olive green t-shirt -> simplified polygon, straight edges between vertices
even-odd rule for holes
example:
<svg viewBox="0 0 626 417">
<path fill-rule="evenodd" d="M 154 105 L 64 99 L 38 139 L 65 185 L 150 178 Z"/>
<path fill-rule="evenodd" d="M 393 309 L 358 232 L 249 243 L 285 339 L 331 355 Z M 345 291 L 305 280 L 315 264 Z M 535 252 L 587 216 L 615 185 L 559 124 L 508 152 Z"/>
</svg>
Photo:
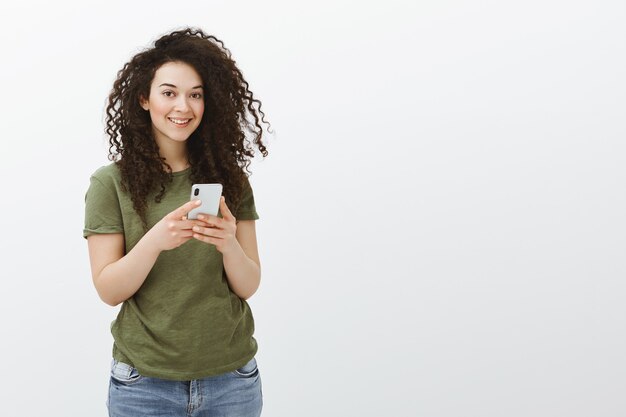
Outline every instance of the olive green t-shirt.
<svg viewBox="0 0 626 417">
<path fill-rule="evenodd" d="M 211 376 L 238 369 L 254 357 L 257 351 L 257 344 L 254 338 L 254 321 L 249 304 L 230 290 L 223 264 L 222 254 L 212 245 L 192 239 L 177 248 L 161 252 L 143 284 L 132 297 L 123 302 L 116 319 L 110 324 L 114 342 L 112 352 L 113 358 L 134 366 L 140 374 L 158 378 L 184 381 Z M 90 185 L 85 196 L 85 222 L 83 237 L 98 233 L 124 233 L 125 253 L 129 252 L 144 234 L 140 218 L 134 211 L 130 195 L 121 190 L 121 177 L 117 164 L 111 163 L 95 171 L 90 179 Z M 166 215 L 190 200 L 191 185 L 189 168 L 173 174 L 173 182 L 166 187 L 166 193 L 160 203 L 154 203 L 155 192 L 148 196 L 147 221 L 149 229 Z M 247 180 L 240 206 L 233 213 L 237 220 L 258 220 L 252 189 Z"/>
</svg>

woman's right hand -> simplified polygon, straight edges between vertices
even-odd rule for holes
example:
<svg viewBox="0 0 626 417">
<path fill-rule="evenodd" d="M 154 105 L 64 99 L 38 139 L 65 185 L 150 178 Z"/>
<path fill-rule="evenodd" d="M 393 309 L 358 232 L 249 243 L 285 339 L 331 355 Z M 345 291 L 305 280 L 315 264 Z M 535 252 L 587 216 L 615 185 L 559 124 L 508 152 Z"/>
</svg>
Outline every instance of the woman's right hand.
<svg viewBox="0 0 626 417">
<path fill-rule="evenodd" d="M 197 207 L 201 204 L 200 200 L 194 200 L 188 202 L 166 215 L 147 232 L 145 237 L 149 239 L 152 245 L 160 251 L 168 250 L 176 248 L 193 238 L 193 226 L 203 223 L 197 220 L 189 220 L 185 217 L 192 209 Z"/>
</svg>

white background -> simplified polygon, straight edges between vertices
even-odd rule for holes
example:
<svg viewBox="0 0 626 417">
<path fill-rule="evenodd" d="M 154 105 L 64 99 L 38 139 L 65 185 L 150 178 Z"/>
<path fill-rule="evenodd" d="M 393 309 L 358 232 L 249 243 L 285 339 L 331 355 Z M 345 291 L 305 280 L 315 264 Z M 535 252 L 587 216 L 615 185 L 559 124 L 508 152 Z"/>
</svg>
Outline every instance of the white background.
<svg viewBox="0 0 626 417">
<path fill-rule="evenodd" d="M 255 316 L 266 416 L 424 416 L 429 417 L 626 416 L 626 280 L 626 192 L 626 80 L 626 4 L 622 1 L 397 1 L 184 1 L 109 1 L 2 4 L 0 14 L 2 46 L 0 116 L 2 202 L 0 221 L 1 415 L 12 416 L 105 416 L 112 338 L 108 329 L 118 310 L 101 302 L 91 281 L 86 242 L 82 237 L 84 198 L 91 172 L 107 163 L 103 121 L 104 104 L 117 72 L 130 57 L 166 32 L 185 25 L 197 26 L 225 41 L 277 133 L 268 139 L 269 158 L 255 158 L 251 180 L 260 217 L 257 227 L 262 267 L 262 285 L 250 302 Z"/>
</svg>

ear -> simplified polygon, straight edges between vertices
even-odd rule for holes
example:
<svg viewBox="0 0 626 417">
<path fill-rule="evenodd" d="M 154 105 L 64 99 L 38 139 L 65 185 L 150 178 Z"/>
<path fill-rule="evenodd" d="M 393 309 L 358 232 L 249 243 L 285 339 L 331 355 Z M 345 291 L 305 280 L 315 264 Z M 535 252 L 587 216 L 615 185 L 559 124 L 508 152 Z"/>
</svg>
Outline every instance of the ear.
<svg viewBox="0 0 626 417">
<path fill-rule="evenodd" d="M 139 100 L 140 105 L 144 110 L 148 111 L 149 109 L 149 104 L 148 100 L 146 100 L 142 95 Z"/>
</svg>

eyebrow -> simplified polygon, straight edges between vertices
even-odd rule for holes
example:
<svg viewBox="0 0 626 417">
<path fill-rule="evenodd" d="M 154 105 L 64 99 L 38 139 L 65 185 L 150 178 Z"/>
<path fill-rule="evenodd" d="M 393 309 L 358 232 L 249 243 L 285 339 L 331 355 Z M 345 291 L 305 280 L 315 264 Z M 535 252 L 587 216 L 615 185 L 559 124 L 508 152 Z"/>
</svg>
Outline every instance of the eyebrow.
<svg viewBox="0 0 626 417">
<path fill-rule="evenodd" d="M 179 88 L 175 86 L 175 85 L 167 83 L 164 83 L 159 86 L 159 87 L 166 86 L 174 88 Z M 203 88 L 203 86 L 201 85 L 196 86 L 192 87 L 192 89 Z"/>
</svg>

